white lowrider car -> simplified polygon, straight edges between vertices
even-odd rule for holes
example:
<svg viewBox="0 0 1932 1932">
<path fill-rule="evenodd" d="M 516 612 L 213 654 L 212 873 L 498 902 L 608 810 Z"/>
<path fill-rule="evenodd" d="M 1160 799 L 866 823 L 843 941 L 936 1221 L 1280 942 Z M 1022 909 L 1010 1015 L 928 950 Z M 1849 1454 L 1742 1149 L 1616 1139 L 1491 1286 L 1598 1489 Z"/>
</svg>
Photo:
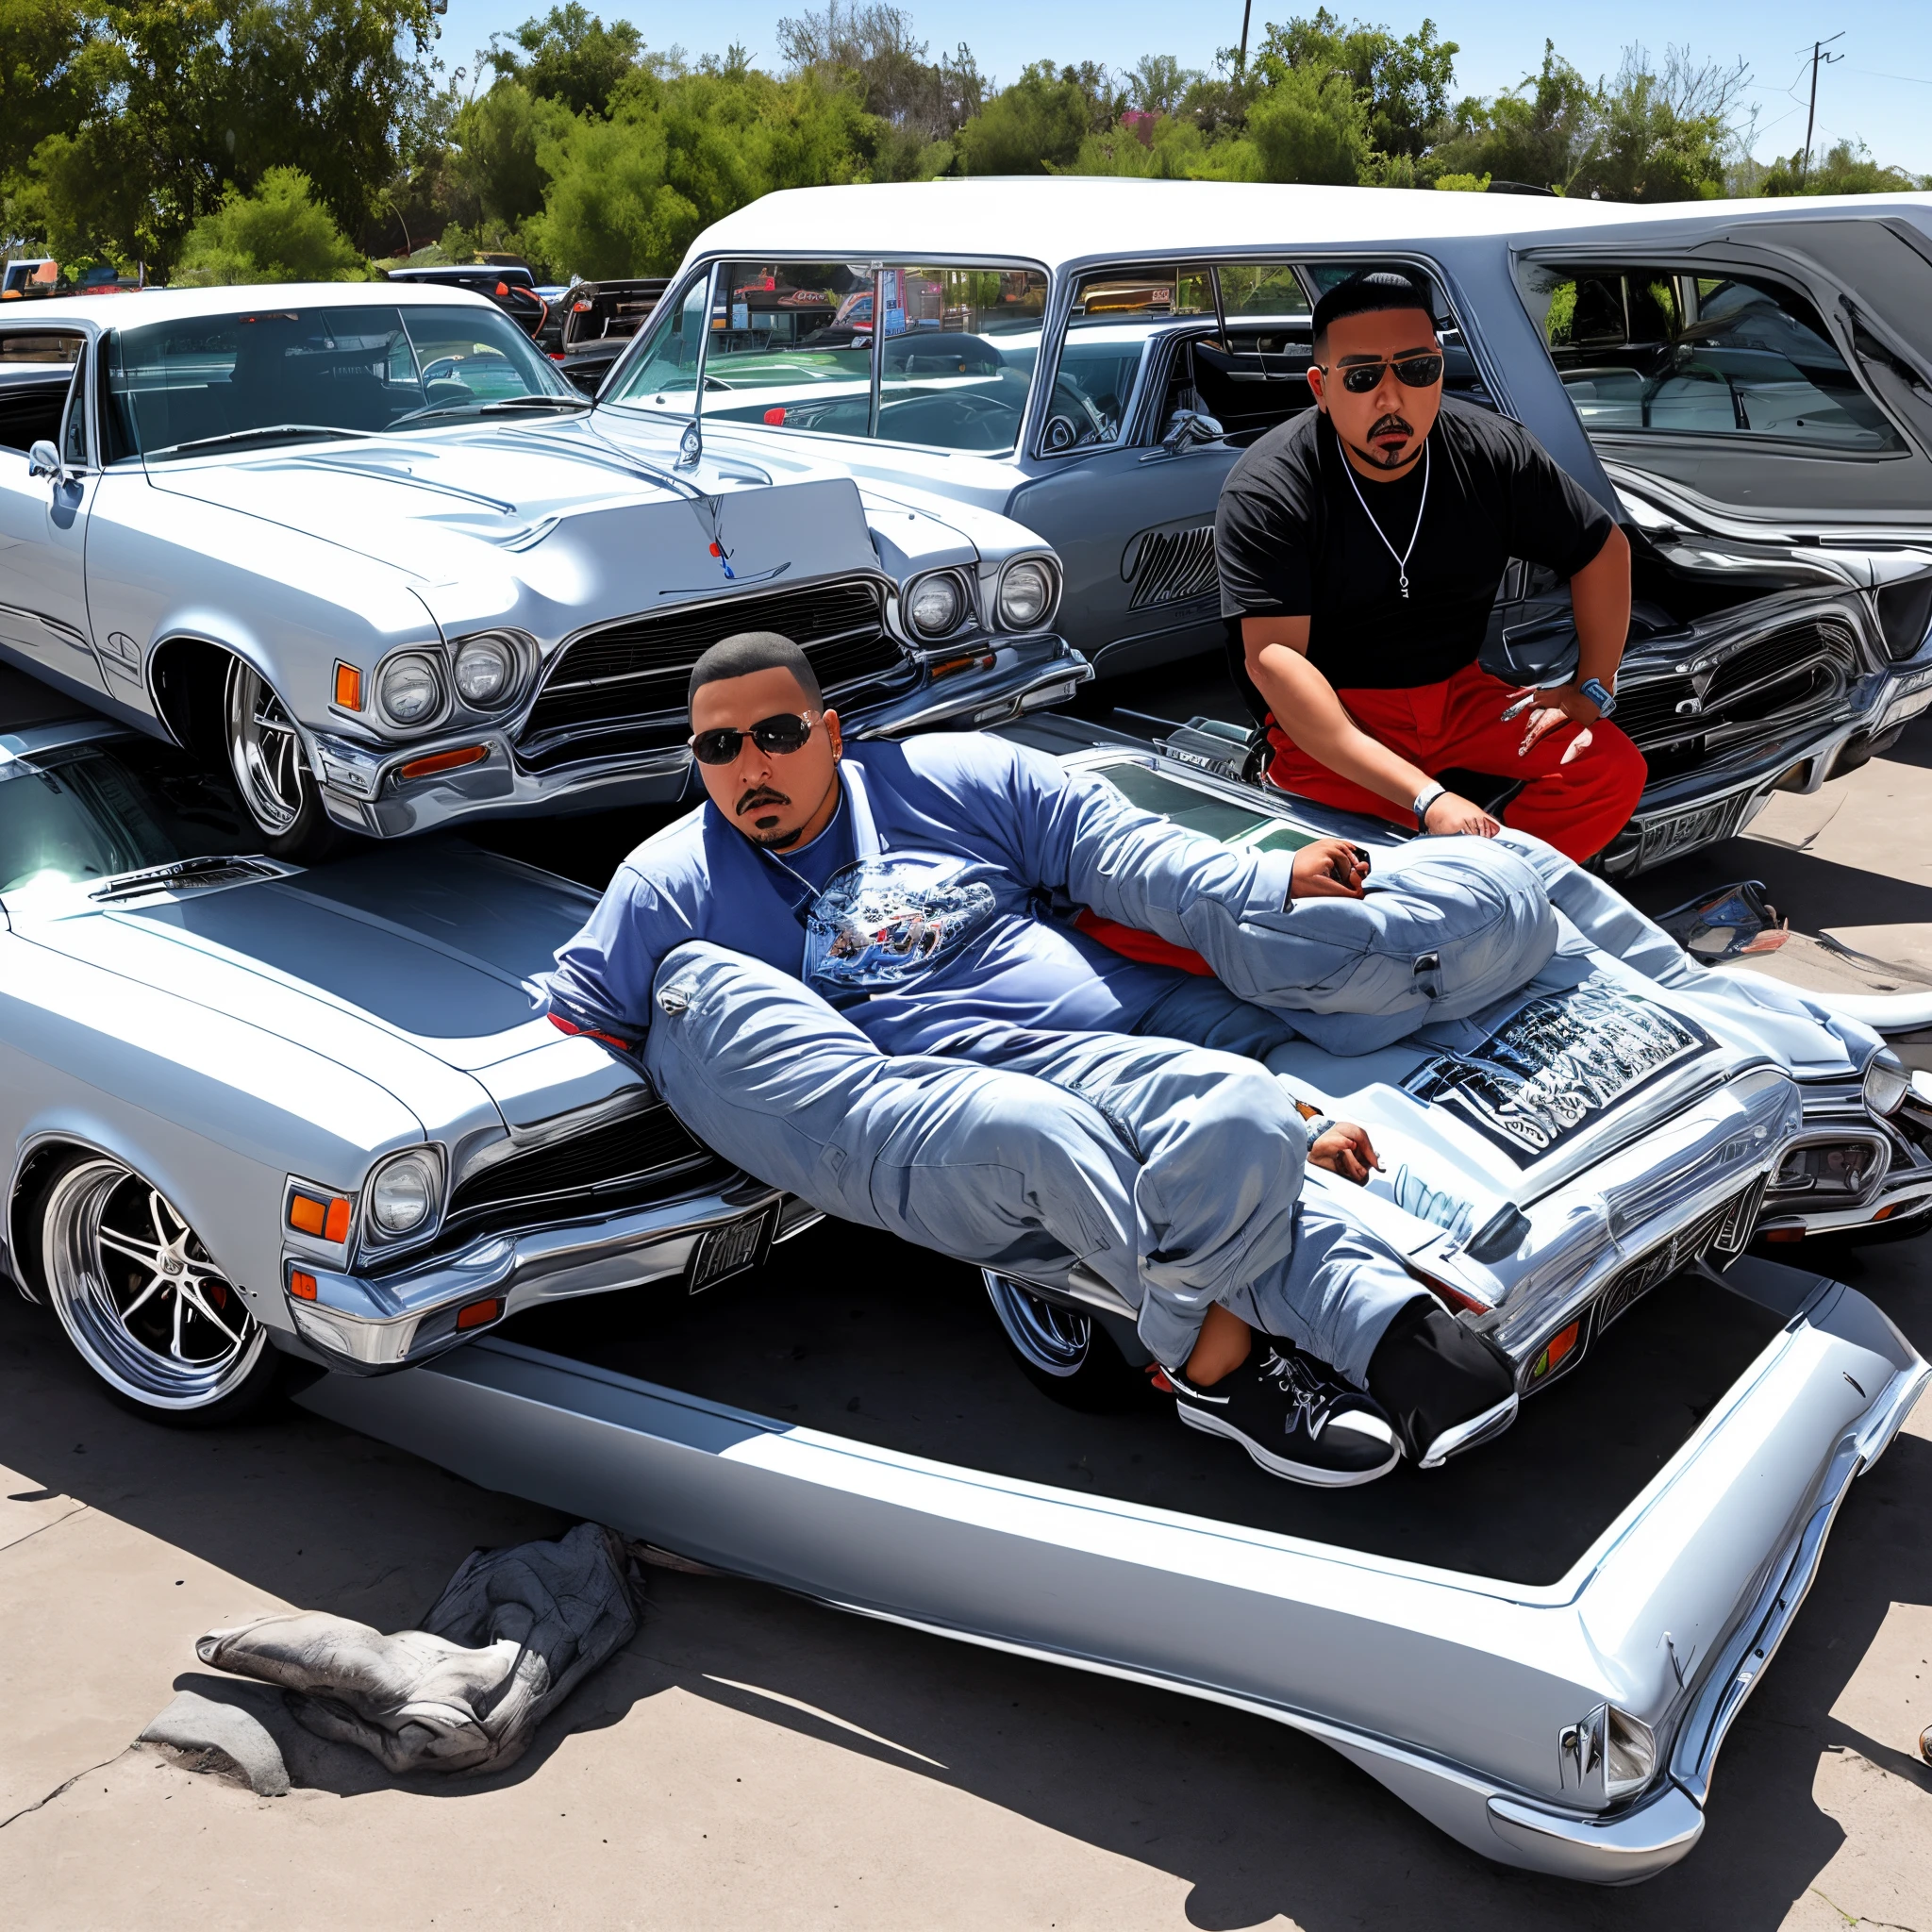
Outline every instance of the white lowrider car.
<svg viewBox="0 0 1932 1932">
<path fill-rule="evenodd" d="M 253 855 L 233 792 L 177 751 L 99 722 L 49 723 L 0 738 L 0 1142 L 9 1153 L 5 1265 L 116 1396 L 155 1418 L 206 1423 L 258 1401 L 284 1357 L 307 1367 L 305 1403 L 483 1481 L 861 1612 L 1209 1697 L 1291 1724 L 1333 1744 L 1466 1844 L 1513 1864 L 1610 1883 L 1648 1876 L 1696 1842 L 1717 1747 L 1801 1601 L 1849 1482 L 1883 1451 L 1932 1373 L 1875 1307 L 1846 1286 L 1740 1253 L 1761 1211 L 1797 1227 L 1925 1211 L 1927 1116 L 1874 1033 L 1830 1013 L 1766 1015 L 1597 959 L 1457 1040 L 1412 1042 L 1352 1062 L 1296 1049 L 1296 1083 L 1373 1124 L 1389 1172 L 1351 1200 L 1448 1306 L 1502 1341 L 1531 1400 L 1514 1428 L 1448 1467 L 1331 1495 L 1273 1481 L 1159 1412 L 1089 1413 L 1041 1398 L 1113 1399 L 1133 1330 L 1103 1291 L 994 1280 L 995 1324 L 970 1273 L 818 1217 L 708 1155 L 625 1063 L 534 1017 L 527 984 L 591 903 L 587 889 L 451 838 L 406 841 L 310 869 Z M 1325 827 L 1286 802 L 1048 714 L 1018 728 L 1212 837 L 1296 842 Z M 1001 1325 L 1035 1386 L 1001 1365 Z"/>
<path fill-rule="evenodd" d="M 143 291 L 113 302 L 46 302 L 0 315 L 0 658 L 230 770 L 266 849 L 293 858 L 327 847 L 330 824 L 388 838 L 476 817 L 676 799 L 686 781 L 685 675 L 704 647 L 736 629 L 778 628 L 798 640 L 859 735 L 995 721 L 1071 694 L 1089 669 L 1053 632 L 1059 570 L 1049 547 L 1004 517 L 908 488 L 862 489 L 841 472 L 723 453 L 681 463 L 675 432 L 617 447 L 586 421 L 591 406 L 493 304 L 461 290 L 395 284 Z M 955 616 L 936 649 L 906 614 L 938 602 Z"/>
</svg>

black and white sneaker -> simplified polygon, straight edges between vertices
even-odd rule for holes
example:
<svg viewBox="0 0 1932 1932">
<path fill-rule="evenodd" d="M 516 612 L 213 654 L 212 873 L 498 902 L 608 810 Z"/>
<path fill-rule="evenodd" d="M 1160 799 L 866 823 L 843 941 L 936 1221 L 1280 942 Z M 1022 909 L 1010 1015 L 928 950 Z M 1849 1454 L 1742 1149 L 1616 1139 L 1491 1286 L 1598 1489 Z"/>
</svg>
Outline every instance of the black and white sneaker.
<svg viewBox="0 0 1932 1932">
<path fill-rule="evenodd" d="M 1208 1388 L 1195 1387 L 1176 1371 L 1160 1371 L 1156 1383 L 1173 1390 L 1180 1421 L 1191 1427 L 1237 1441 L 1264 1471 L 1289 1480 L 1323 1487 L 1346 1487 L 1371 1482 L 1393 1469 L 1403 1453 L 1392 1427 L 1372 1399 L 1286 1341 L 1258 1337 L 1247 1361 Z"/>
</svg>

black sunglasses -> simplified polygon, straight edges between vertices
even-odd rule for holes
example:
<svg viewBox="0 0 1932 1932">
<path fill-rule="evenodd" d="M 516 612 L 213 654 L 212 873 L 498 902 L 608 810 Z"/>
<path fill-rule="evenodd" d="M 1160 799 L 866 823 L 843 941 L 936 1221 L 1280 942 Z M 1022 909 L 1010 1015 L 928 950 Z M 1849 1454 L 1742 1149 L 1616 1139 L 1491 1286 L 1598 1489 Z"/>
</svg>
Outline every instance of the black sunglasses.
<svg viewBox="0 0 1932 1932">
<path fill-rule="evenodd" d="M 1442 375 L 1444 359 L 1440 354 L 1421 353 L 1393 360 L 1348 365 L 1340 371 L 1341 387 L 1351 393 L 1367 394 L 1378 387 L 1387 369 L 1392 367 L 1399 380 L 1407 387 L 1419 389 L 1435 385 Z M 1325 375 L 1331 372 L 1326 365 L 1318 365 Z"/>
<path fill-rule="evenodd" d="M 716 766 L 729 764 L 739 757 L 745 738 L 750 738 L 757 748 L 767 755 L 786 755 L 797 752 L 809 741 L 813 727 L 811 716 L 808 714 L 779 714 L 758 721 L 746 730 L 723 726 L 693 735 L 688 741 L 694 758 L 703 764 Z"/>
</svg>

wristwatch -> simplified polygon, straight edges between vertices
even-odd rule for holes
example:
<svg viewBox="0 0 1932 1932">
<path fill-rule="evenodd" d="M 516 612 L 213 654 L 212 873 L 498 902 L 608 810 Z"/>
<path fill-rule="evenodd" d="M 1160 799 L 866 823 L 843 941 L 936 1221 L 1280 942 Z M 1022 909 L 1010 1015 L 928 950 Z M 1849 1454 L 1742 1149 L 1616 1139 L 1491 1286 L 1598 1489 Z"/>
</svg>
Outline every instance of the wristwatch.
<svg viewBox="0 0 1932 1932">
<path fill-rule="evenodd" d="M 1579 687 L 1580 691 L 1597 707 L 1600 718 L 1610 718 L 1616 708 L 1616 700 L 1613 693 L 1597 678 L 1592 677 Z"/>
<path fill-rule="evenodd" d="M 1448 794 L 1448 788 L 1438 781 L 1426 787 L 1415 798 L 1412 808 L 1420 828 L 1425 828 L 1425 818 L 1427 810 L 1441 798 Z"/>
</svg>

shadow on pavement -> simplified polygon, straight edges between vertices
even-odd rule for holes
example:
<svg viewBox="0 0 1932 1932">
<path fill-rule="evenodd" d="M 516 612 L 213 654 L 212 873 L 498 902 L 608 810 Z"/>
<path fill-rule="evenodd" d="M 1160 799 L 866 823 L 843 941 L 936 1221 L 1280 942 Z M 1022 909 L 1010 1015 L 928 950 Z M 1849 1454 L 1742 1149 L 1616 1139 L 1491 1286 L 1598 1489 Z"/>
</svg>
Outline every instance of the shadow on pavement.
<svg viewBox="0 0 1932 1932">
<path fill-rule="evenodd" d="M 1612 1927 L 1677 1924 L 1774 1927 L 1840 1846 L 1844 1832 L 1812 1796 L 1821 1754 L 1845 1748 L 1925 1789 L 1932 1774 L 1828 1715 L 1895 1602 L 1932 1602 L 1932 1442 L 1907 1435 L 1847 1501 L 1810 1602 L 1724 1748 L 1705 1841 L 1683 1865 L 1633 1893 L 1595 1891 L 1492 1866 L 1444 1839 L 1341 1758 L 1287 1728 L 1210 1704 L 972 1647 L 840 1613 L 739 1580 L 650 1571 L 645 1624 L 637 1641 L 583 1686 L 520 1764 L 491 1779 L 409 1780 L 402 1789 L 454 1800 L 532 1779 L 570 1733 L 620 1724 L 638 1702 L 677 1690 L 940 1783 L 1188 1883 L 1190 1924 L 1232 1931 L 1285 1914 L 1312 1932 L 1373 1924 Z M 0 1304 L 0 1462 L 218 1565 L 266 1593 L 394 1629 L 414 1620 L 470 1547 L 558 1533 L 552 1513 L 472 1485 L 299 1411 L 247 1428 L 204 1436 L 156 1429 L 99 1396 L 46 1315 L 8 1298 Z M 1923 1343 L 1932 1340 L 1932 1295 L 1912 1242 L 1832 1258 Z M 291 1774 L 346 1798 L 391 1786 L 374 1763 L 297 1732 L 289 1748 Z M 1578 1432 L 1604 1426 L 1598 1403 L 1574 1409 Z M 186 1655 L 180 1688 L 209 1688 Z"/>
</svg>

